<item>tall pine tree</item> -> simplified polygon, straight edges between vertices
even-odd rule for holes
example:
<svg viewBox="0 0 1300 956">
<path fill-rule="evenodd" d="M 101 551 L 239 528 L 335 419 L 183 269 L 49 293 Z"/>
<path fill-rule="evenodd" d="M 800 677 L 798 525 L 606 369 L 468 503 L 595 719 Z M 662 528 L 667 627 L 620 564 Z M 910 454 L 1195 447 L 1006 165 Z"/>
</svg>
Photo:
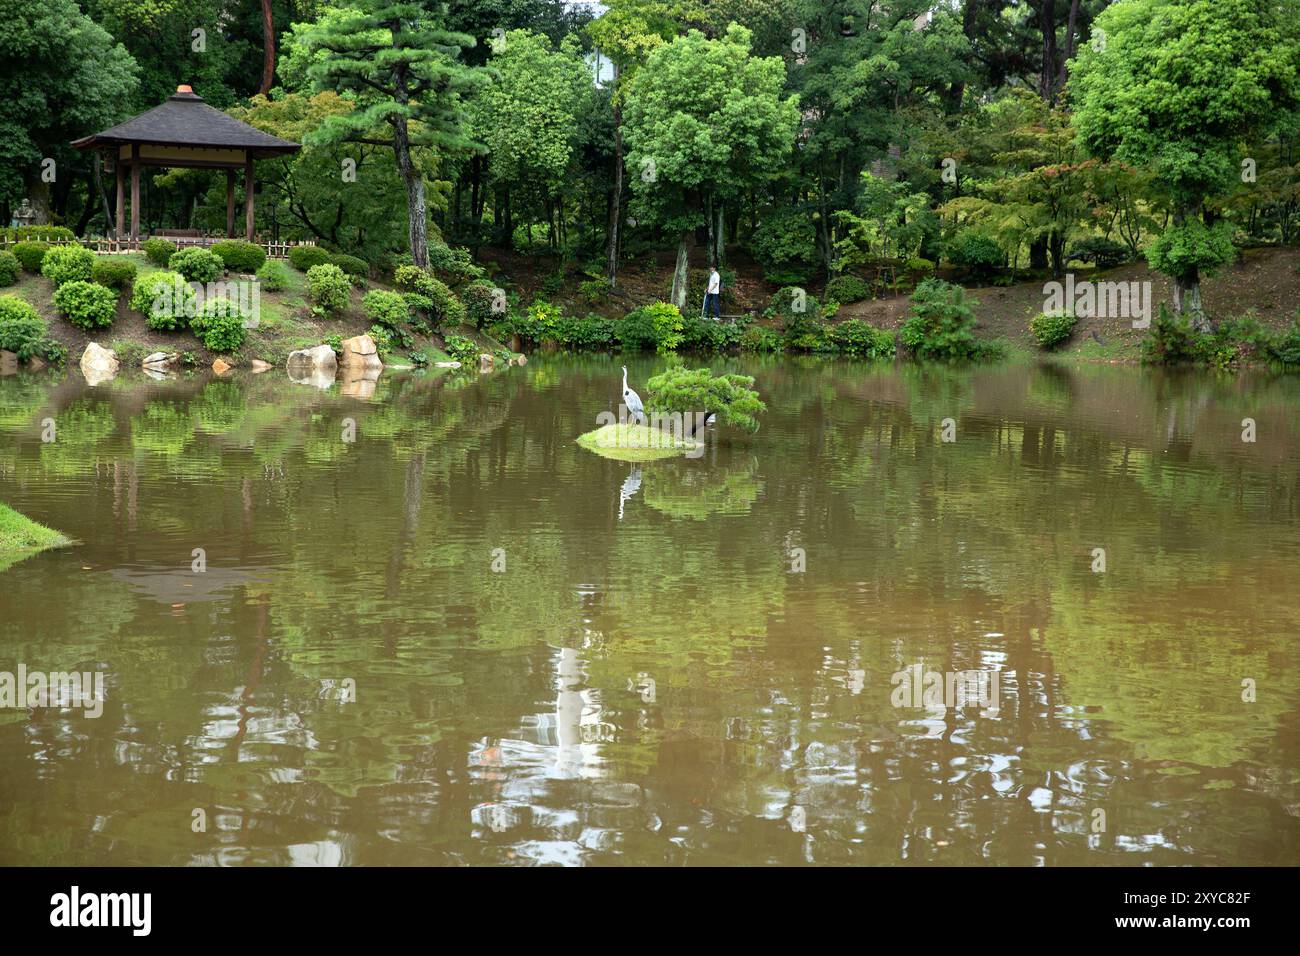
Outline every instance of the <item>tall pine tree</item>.
<svg viewBox="0 0 1300 956">
<path fill-rule="evenodd" d="M 354 142 L 391 147 L 407 196 L 410 249 L 416 266 L 428 265 L 428 221 L 424 179 L 412 152 L 423 147 L 443 152 L 476 148 L 464 131 L 461 97 L 487 76 L 459 61 L 461 51 L 475 45 L 475 38 L 441 28 L 441 4 L 427 0 L 358 0 L 356 9 L 344 17 L 323 23 L 308 35 L 308 49 L 325 55 L 311 66 L 310 75 L 316 88 L 355 96 L 356 108 L 346 115 L 330 117 L 310 138 L 315 144 Z"/>
</svg>

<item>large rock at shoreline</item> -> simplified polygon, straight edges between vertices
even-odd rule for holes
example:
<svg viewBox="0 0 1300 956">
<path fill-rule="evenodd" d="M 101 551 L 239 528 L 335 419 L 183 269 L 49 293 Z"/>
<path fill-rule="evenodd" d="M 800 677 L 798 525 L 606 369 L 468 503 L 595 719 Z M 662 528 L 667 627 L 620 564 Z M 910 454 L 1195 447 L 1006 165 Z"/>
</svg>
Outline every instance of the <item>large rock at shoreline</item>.
<svg viewBox="0 0 1300 956">
<path fill-rule="evenodd" d="M 290 353 L 286 362 L 286 370 L 290 379 L 295 383 L 312 385 L 324 389 L 328 388 L 333 384 L 337 369 L 337 359 L 332 348 L 325 343 L 309 349 L 299 350 Z"/>
<path fill-rule="evenodd" d="M 17 374 L 18 370 L 18 358 L 16 353 L 6 350 L 0 350 L 0 374 L 5 376 Z"/>
<path fill-rule="evenodd" d="M 341 358 L 339 363 L 342 368 L 371 372 L 377 372 L 384 367 L 378 355 L 376 344 L 368 334 L 363 334 L 344 340 L 341 344 Z"/>
<path fill-rule="evenodd" d="M 120 369 L 120 364 L 114 352 L 101 346 L 94 342 L 89 342 L 80 360 L 80 368 L 89 385 L 94 386 L 112 379 Z"/>
<path fill-rule="evenodd" d="M 234 367 L 221 358 L 217 358 L 213 363 L 212 368 L 215 373 L 220 376 L 231 370 Z"/>
<path fill-rule="evenodd" d="M 142 368 L 163 371 L 172 368 L 179 363 L 179 353 L 171 353 L 160 351 L 156 351 L 145 357 L 142 361 Z"/>
</svg>

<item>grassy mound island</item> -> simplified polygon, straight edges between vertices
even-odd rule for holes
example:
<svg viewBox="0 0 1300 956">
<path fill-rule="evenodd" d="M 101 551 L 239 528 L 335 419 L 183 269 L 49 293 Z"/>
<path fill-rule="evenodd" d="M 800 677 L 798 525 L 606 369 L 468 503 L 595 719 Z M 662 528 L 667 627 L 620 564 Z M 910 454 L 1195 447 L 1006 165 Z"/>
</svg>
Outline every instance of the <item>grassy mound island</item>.
<svg viewBox="0 0 1300 956">
<path fill-rule="evenodd" d="M 32 520 L 0 502 L 0 571 L 5 569 L 23 559 L 44 550 L 67 546 L 73 543 L 69 538 Z"/>
<path fill-rule="evenodd" d="M 576 441 L 579 445 L 604 457 L 629 462 L 642 462 L 674 457 L 703 447 L 703 442 L 645 425 L 622 423 L 613 423 L 581 435 Z"/>
</svg>

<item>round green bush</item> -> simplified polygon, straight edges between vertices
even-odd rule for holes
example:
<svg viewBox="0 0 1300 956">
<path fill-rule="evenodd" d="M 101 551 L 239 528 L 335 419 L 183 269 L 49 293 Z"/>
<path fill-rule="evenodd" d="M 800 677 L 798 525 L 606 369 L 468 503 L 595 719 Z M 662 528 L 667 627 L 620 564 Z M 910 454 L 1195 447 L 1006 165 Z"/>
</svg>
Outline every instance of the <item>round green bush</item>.
<svg viewBox="0 0 1300 956">
<path fill-rule="evenodd" d="M 78 245 L 62 245 L 49 249 L 42 260 L 41 273 L 57 287 L 69 282 L 77 281 L 88 282 L 92 279 L 95 256 L 90 250 Z"/>
<path fill-rule="evenodd" d="M 256 270 L 256 275 L 263 288 L 267 291 L 275 292 L 283 290 L 288 282 L 288 277 L 283 265 L 275 261 L 269 260 Z"/>
<path fill-rule="evenodd" d="M 1072 313 L 1041 313 L 1031 318 L 1029 325 L 1030 330 L 1040 347 L 1046 350 L 1050 350 L 1069 339 L 1078 320 Z"/>
<path fill-rule="evenodd" d="M 497 304 L 504 305 L 504 301 L 498 298 L 498 290 L 490 283 L 480 280 L 472 283 L 463 290 L 461 296 L 466 309 L 467 319 L 476 327 L 483 328 L 498 315 Z M 599 280 L 603 285 L 605 280 Z"/>
<path fill-rule="evenodd" d="M 309 268 L 306 273 L 309 293 L 317 310 L 327 313 L 341 309 L 348 301 L 351 286 L 347 276 L 340 268 L 331 264 L 319 264 Z"/>
<path fill-rule="evenodd" d="M 9 286 L 14 284 L 17 280 L 22 267 L 18 258 L 12 253 L 6 250 L 0 250 L 0 286 Z"/>
<path fill-rule="evenodd" d="M 226 298 L 215 298 L 208 301 L 191 322 L 191 329 L 209 350 L 220 353 L 231 353 L 242 345 L 245 337 L 245 323 L 248 317 L 237 304 Z"/>
<path fill-rule="evenodd" d="M 362 306 L 366 317 L 374 323 L 396 328 L 409 319 L 409 309 L 406 299 L 399 293 L 376 289 L 367 293 L 362 300 Z"/>
<path fill-rule="evenodd" d="M 172 255 L 176 253 L 177 247 L 173 242 L 160 238 L 150 238 L 141 242 L 141 249 L 151 263 L 166 268 Z"/>
<path fill-rule="evenodd" d="M 101 258 L 97 257 L 92 270 L 92 279 L 97 283 L 116 290 L 120 292 L 133 282 L 137 271 L 135 263 L 127 259 L 119 258 Z"/>
<path fill-rule="evenodd" d="M 210 247 L 212 252 L 221 258 L 226 268 L 232 271 L 243 273 L 255 273 L 267 260 L 266 251 L 258 244 L 242 240 L 226 240 L 215 243 Z"/>
<path fill-rule="evenodd" d="M 330 260 L 330 254 L 325 250 L 316 246 L 295 246 L 290 248 L 288 257 L 294 268 L 302 272 L 307 272 L 312 266 L 328 264 Z"/>
<path fill-rule="evenodd" d="M 893 333 L 887 330 L 879 329 L 860 319 L 851 319 L 830 327 L 827 333 L 827 338 L 832 349 L 841 354 L 859 358 L 877 359 L 892 358 L 895 352 L 895 342 Z"/>
<path fill-rule="evenodd" d="M 20 361 L 25 361 L 38 352 L 48 332 L 48 326 L 33 306 L 13 294 L 0 295 L 0 349 L 16 353 Z"/>
<path fill-rule="evenodd" d="M 43 259 L 46 253 L 52 246 L 47 242 L 35 240 L 17 242 L 12 248 L 12 252 L 18 259 L 25 271 L 36 274 L 40 272 Z"/>
<path fill-rule="evenodd" d="M 111 325 L 115 316 L 118 297 L 114 291 L 103 286 L 85 280 L 74 280 L 63 283 L 55 292 L 53 298 L 56 306 L 72 324 L 87 330 Z"/>
<path fill-rule="evenodd" d="M 974 229 L 967 228 L 959 231 L 948 244 L 947 253 L 949 260 L 954 264 L 965 268 L 977 275 L 984 275 L 994 272 L 1003 265 L 1005 258 L 1003 251 L 995 239 Z"/>
<path fill-rule="evenodd" d="M 183 326 L 188 318 L 195 314 L 197 298 L 193 290 L 180 274 L 172 272 L 158 272 L 147 275 L 135 283 L 130 302 L 131 308 L 143 314 L 149 328 L 158 331 L 173 331 Z"/>
<path fill-rule="evenodd" d="M 844 304 L 856 302 L 870 297 L 871 293 L 870 285 L 862 279 L 853 275 L 841 275 L 830 280 L 826 285 L 824 292 L 824 298 L 828 301 L 834 301 Z"/>
<path fill-rule="evenodd" d="M 225 265 L 221 257 L 208 249 L 196 246 L 182 249 L 173 254 L 168 262 L 168 267 L 171 271 L 179 273 L 188 281 L 202 283 L 215 281 L 224 273 Z"/>
<path fill-rule="evenodd" d="M 366 261 L 356 256 L 340 253 L 336 253 L 330 256 L 329 262 L 343 270 L 348 276 L 364 279 L 369 276 L 369 267 Z"/>
</svg>

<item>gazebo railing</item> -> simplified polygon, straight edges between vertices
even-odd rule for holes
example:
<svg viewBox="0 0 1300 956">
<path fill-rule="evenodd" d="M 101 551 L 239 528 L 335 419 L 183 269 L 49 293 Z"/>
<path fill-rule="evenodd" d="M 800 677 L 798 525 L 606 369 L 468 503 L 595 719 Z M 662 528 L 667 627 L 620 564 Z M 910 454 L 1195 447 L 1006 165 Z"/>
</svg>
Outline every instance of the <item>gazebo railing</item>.
<svg viewBox="0 0 1300 956">
<path fill-rule="evenodd" d="M 140 244 L 147 236 L 139 240 L 127 238 L 103 237 L 89 237 L 77 239 L 59 239 L 41 240 L 53 245 L 77 243 L 99 254 L 110 255 L 140 251 Z M 254 243 L 265 249 L 269 259 L 287 259 L 290 250 L 297 246 L 316 246 L 315 240 L 288 240 L 274 241 L 257 238 Z M 207 247 L 230 238 L 225 236 L 187 236 L 161 235 L 157 238 L 163 238 L 181 248 L 191 246 Z M 4 249 L 13 244 L 6 238 L 0 236 L 0 249 Z"/>
</svg>

